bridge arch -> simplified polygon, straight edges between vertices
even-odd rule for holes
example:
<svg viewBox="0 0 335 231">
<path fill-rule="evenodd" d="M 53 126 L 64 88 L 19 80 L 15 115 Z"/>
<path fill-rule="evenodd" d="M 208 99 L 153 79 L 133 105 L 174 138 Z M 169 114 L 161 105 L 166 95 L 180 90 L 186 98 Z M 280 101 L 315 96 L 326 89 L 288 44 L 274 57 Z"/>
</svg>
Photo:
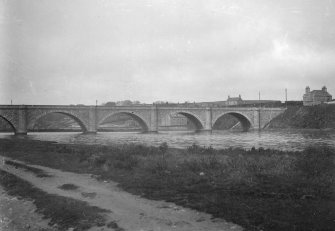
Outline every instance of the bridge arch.
<svg viewBox="0 0 335 231">
<path fill-rule="evenodd" d="M 178 111 L 174 113 L 177 114 L 185 116 L 188 119 L 196 126 L 196 130 L 200 130 L 204 129 L 204 126 L 200 118 L 196 115 L 190 112 L 184 111 Z"/>
<path fill-rule="evenodd" d="M 146 120 L 136 113 L 127 111 L 120 111 L 118 112 L 113 112 L 108 114 L 98 121 L 97 125 L 99 128 L 99 125 L 103 123 L 107 118 L 120 114 L 127 115 L 129 116 L 137 122 L 141 127 L 143 132 L 147 132 L 149 129 L 148 121 L 147 123 Z"/>
<path fill-rule="evenodd" d="M 87 132 L 87 127 L 82 119 L 78 116 L 70 112 L 60 111 L 47 111 L 49 112 L 44 112 L 34 118 L 33 120 L 29 121 L 28 129 L 31 130 L 32 130 L 38 121 L 40 119 L 45 116 L 49 115 L 50 114 L 56 113 L 65 115 L 69 117 L 75 121 L 81 128 L 81 129 L 83 132 Z"/>
<path fill-rule="evenodd" d="M 4 115 L 0 115 L 0 119 L 1 118 L 8 123 L 11 127 L 14 133 L 16 134 L 16 127 L 15 127 L 13 122 L 5 116 Z"/>
<path fill-rule="evenodd" d="M 214 130 L 217 125 L 217 123 L 220 119 L 221 118 L 226 115 L 230 115 L 234 117 L 241 123 L 243 131 L 247 131 L 252 127 L 252 123 L 249 117 L 239 112 L 232 111 L 230 112 L 225 112 L 221 114 L 214 120 L 212 124 L 214 125 L 212 127 Z"/>
</svg>

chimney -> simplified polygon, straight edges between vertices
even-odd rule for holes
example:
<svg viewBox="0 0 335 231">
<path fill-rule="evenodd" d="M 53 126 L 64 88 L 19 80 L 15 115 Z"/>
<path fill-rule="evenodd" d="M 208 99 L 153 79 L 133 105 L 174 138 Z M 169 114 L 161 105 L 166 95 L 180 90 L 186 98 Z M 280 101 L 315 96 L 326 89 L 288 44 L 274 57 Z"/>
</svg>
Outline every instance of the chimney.
<svg viewBox="0 0 335 231">
<path fill-rule="evenodd" d="M 305 90 L 307 92 L 305 93 L 310 93 L 310 87 L 308 85 Z"/>
<path fill-rule="evenodd" d="M 327 90 L 326 86 L 323 86 L 322 90 L 323 92 L 327 92 Z"/>
</svg>

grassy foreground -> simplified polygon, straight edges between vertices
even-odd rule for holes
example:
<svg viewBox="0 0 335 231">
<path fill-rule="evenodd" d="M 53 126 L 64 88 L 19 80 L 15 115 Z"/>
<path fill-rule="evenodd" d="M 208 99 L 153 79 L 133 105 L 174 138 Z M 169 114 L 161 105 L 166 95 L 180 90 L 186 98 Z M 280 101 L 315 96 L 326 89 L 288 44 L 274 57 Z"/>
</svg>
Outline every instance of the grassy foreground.
<svg viewBox="0 0 335 231">
<path fill-rule="evenodd" d="M 45 219 L 50 219 L 49 225 L 54 226 L 55 224 L 58 230 L 67 230 L 72 227 L 75 230 L 86 230 L 94 226 L 103 226 L 107 225 L 103 214 L 109 211 L 96 207 L 90 206 L 85 202 L 65 197 L 48 194 L 41 190 L 33 186 L 28 182 L 21 179 L 5 171 L 0 170 L 0 184 L 6 191 L 9 195 L 27 199 L 33 200 L 37 208 L 37 212 L 43 214 Z"/>
<path fill-rule="evenodd" d="M 67 145 L 48 142 L 17 140 L 8 140 L 2 139 L 0 143 L 0 151 L 2 155 L 31 163 L 79 173 L 90 173 L 96 175 L 101 179 L 110 179 L 119 183 L 123 189 L 147 198 L 175 202 L 176 204 L 206 212 L 242 226 L 247 230 L 292 230 L 299 231 L 318 230 L 323 231 L 334 230 L 335 224 L 335 150 L 327 148 L 309 148 L 302 152 L 285 152 L 272 150 L 256 149 L 249 150 L 235 149 L 215 150 L 211 148 L 205 148 L 194 145 L 185 150 L 173 149 L 164 144 L 159 147 L 149 147 L 140 145 L 108 146 L 78 145 Z"/>
</svg>

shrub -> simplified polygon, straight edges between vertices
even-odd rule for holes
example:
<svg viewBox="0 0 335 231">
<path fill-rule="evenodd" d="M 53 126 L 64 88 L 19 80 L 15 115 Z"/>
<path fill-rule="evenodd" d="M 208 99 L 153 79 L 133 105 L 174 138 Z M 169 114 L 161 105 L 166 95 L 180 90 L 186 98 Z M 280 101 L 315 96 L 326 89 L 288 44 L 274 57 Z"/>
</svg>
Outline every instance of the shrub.
<svg viewBox="0 0 335 231">
<path fill-rule="evenodd" d="M 100 167 L 101 166 L 107 161 L 104 155 L 102 154 L 94 154 L 89 158 L 89 162 L 94 166 Z"/>
<path fill-rule="evenodd" d="M 335 150 L 325 147 L 321 148 L 308 148 L 305 150 L 299 155 L 298 156 L 296 165 L 297 169 L 301 171 L 301 173 L 309 178 L 314 177 L 318 177 L 322 175 L 332 174 L 334 170 L 335 165 L 334 162 Z"/>
<path fill-rule="evenodd" d="M 167 152 L 168 148 L 168 144 L 166 142 L 162 142 L 164 143 L 160 144 L 159 149 L 163 155 Z"/>
<path fill-rule="evenodd" d="M 216 150 L 211 146 L 207 147 L 202 147 L 194 143 L 195 144 L 193 144 L 187 148 L 187 152 L 193 154 L 213 154 L 218 151 Z"/>
<path fill-rule="evenodd" d="M 202 148 L 198 145 L 195 143 L 193 143 L 192 146 L 187 147 L 187 152 L 193 154 L 201 153 Z"/>
<path fill-rule="evenodd" d="M 202 166 L 200 161 L 194 159 L 192 160 L 184 160 L 184 161 L 181 165 L 182 169 L 185 169 L 185 171 L 190 171 L 194 173 L 199 173 L 197 172 L 203 171 L 203 166 Z"/>
<path fill-rule="evenodd" d="M 210 155 L 206 156 L 205 157 L 201 159 L 202 163 L 203 167 L 209 170 L 213 170 L 221 167 L 222 165 L 218 159 L 215 154 Z"/>
<path fill-rule="evenodd" d="M 138 165 L 139 161 L 138 157 L 137 157 L 133 155 L 120 155 L 118 156 L 123 158 L 116 158 L 112 163 L 114 167 L 121 169 L 131 170 L 133 169 Z"/>
</svg>

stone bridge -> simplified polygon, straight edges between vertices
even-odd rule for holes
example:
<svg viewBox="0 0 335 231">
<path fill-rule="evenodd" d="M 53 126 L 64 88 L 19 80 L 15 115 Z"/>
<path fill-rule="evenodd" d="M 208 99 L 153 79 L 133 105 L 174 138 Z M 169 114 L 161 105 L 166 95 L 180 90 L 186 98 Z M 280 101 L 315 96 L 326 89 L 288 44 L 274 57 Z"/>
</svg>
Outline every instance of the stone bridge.
<svg viewBox="0 0 335 231">
<path fill-rule="evenodd" d="M 143 132 L 158 132 L 159 124 L 160 120 L 169 114 L 180 114 L 186 117 L 194 123 L 198 131 L 211 131 L 218 120 L 224 115 L 229 114 L 237 118 L 241 123 L 245 132 L 251 129 L 261 130 L 274 118 L 286 110 L 283 108 L 273 108 L 219 107 L 179 107 L 175 107 L 159 105 L 133 106 L 116 106 L 112 107 L 98 106 L 73 106 L 51 105 L 0 105 L 0 116 L 10 124 L 16 134 L 26 134 L 34 128 L 34 126 L 41 117 L 51 113 L 59 113 L 64 114 L 74 119 L 80 126 L 83 132 L 90 133 L 96 133 L 100 124 L 109 117 L 118 114 L 126 114 L 130 116 L 141 125 Z"/>
</svg>

